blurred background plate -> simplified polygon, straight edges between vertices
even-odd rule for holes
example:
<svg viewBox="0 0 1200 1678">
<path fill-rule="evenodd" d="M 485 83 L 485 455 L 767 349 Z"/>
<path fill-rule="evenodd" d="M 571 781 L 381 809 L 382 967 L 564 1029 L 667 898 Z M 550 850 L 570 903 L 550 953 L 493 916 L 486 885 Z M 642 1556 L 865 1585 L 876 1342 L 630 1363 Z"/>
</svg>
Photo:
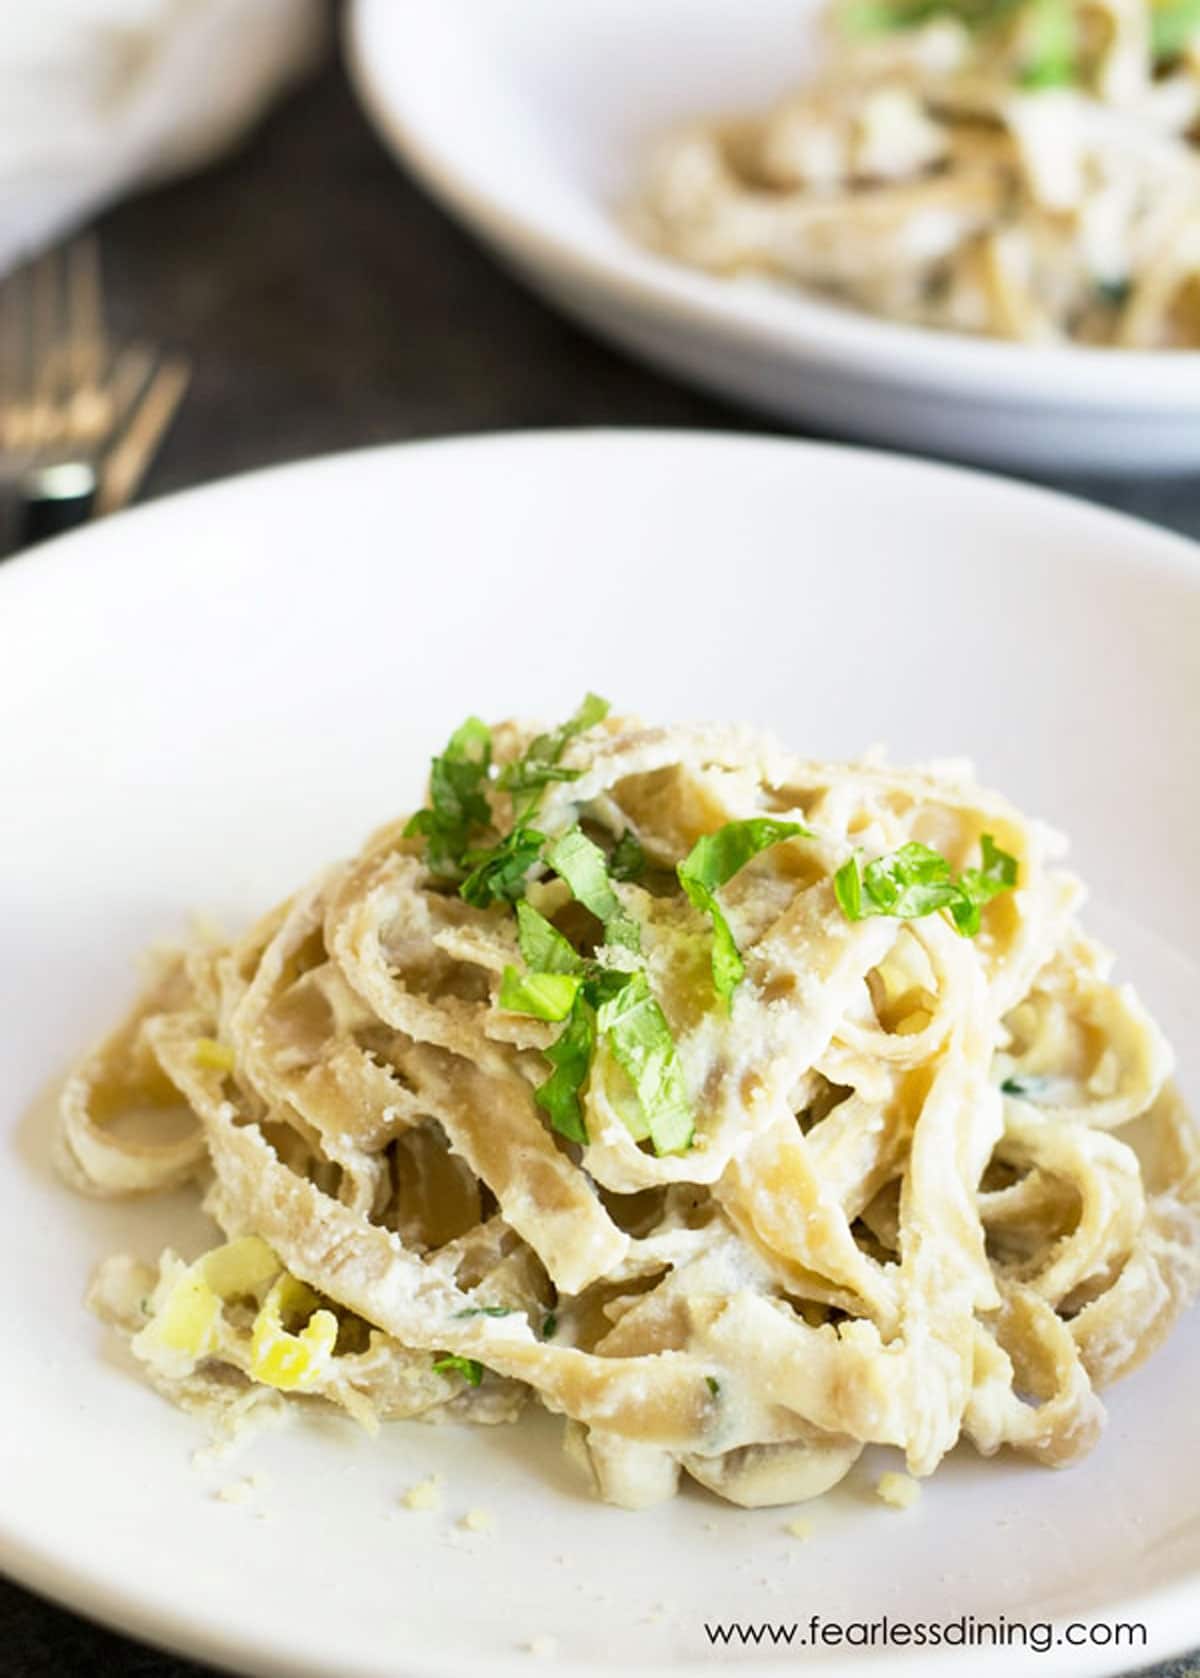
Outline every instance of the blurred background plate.
<svg viewBox="0 0 1200 1678">
<path fill-rule="evenodd" d="M 655 137 L 681 118 L 760 105 L 803 78 L 807 48 L 805 21 L 820 0 L 558 0 L 352 0 L 348 25 L 352 74 L 382 136 L 434 194 L 543 294 L 599 332 L 660 367 L 784 418 L 918 450 L 1053 471 L 1166 472 L 1200 466 L 1200 351 L 1146 352 L 1030 347 L 890 324 L 796 291 L 726 281 L 688 270 L 640 249 L 618 222 Z"/>
<path fill-rule="evenodd" d="M 1130 1669 L 1194 1643 L 1200 1571 L 1199 1313 L 1109 1398 L 1110 1426 L 1093 1456 L 1065 1473 L 957 1451 L 905 1515 L 879 1503 L 872 1482 L 896 1454 L 870 1451 L 834 1495 L 806 1508 L 814 1536 L 798 1544 L 782 1510 L 740 1511 L 695 1491 L 638 1516 L 594 1503 L 561 1455 L 558 1422 L 542 1414 L 511 1430 L 392 1424 L 374 1441 L 332 1413 L 256 1439 L 235 1460 L 193 1464 L 201 1428 L 140 1383 L 127 1358 L 80 1303 L 91 1265 L 111 1250 L 200 1249 L 201 1221 L 185 1198 L 107 1205 L 73 1197 L 50 1171 L 48 1088 L 85 1043 L 113 1021 L 135 987 L 134 954 L 202 911 L 233 929 L 418 799 L 429 755 L 466 713 L 563 716 L 588 686 L 648 718 L 739 717 L 772 727 L 800 751 L 840 756 L 884 737 L 898 759 L 971 752 L 984 778 L 1073 835 L 1075 863 L 1096 892 L 1088 923 L 1111 944 L 1183 1055 L 1184 1090 L 1200 1100 L 1200 898 L 1193 888 L 1200 788 L 1192 769 L 1200 708 L 1200 566 L 1192 544 L 1076 502 L 939 467 L 780 441 L 630 432 L 535 435 L 383 449 L 246 477 L 100 522 L 0 571 L 0 735 L 5 741 L 4 823 L 0 824 L 0 1018 L 4 1379 L 0 1384 L 0 1566 L 25 1583 L 137 1634 L 257 1673 L 347 1678 L 528 1673 L 528 1644 L 552 1637 L 566 1674 L 696 1673 L 732 1659 L 705 1636 L 705 1620 L 1060 1619 L 1142 1622 L 1146 1640 L 1076 1648 L 972 1650 L 973 1673 L 1078 1678 Z M 802 1648 L 806 1670 L 885 1678 L 961 1669 L 959 1652 Z M 399 1495 L 432 1471 L 446 1477 L 442 1512 L 404 1511 Z M 240 1505 L 214 1495 L 250 1472 L 266 1476 Z M 490 1536 L 458 1529 L 477 1505 L 496 1517 Z M 752 1651 L 756 1670 L 798 1658 L 782 1647 Z"/>
</svg>

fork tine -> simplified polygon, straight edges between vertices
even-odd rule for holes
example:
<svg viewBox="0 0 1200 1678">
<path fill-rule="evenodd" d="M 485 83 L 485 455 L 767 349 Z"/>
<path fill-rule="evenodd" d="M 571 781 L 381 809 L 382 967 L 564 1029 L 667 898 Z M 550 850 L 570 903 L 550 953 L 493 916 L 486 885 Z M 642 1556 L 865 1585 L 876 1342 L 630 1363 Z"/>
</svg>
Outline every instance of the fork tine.
<svg viewBox="0 0 1200 1678">
<path fill-rule="evenodd" d="M 122 434 L 103 465 L 95 510 L 99 516 L 124 507 L 136 492 L 145 473 L 185 394 L 191 375 L 190 365 L 181 357 L 171 357 L 160 364 L 144 391 Z"/>
<path fill-rule="evenodd" d="M 75 387 L 97 385 L 106 358 L 101 269 L 98 243 L 94 235 L 83 235 L 67 249 L 65 261 L 67 288 L 67 358 L 70 364 L 70 376 Z"/>
<path fill-rule="evenodd" d="M 124 426 L 155 370 L 156 356 L 147 344 L 135 343 L 121 348 L 114 357 L 106 375 L 106 390 L 111 407 L 112 429 L 117 433 Z"/>
<path fill-rule="evenodd" d="M 32 266 L 29 326 L 29 372 L 32 398 L 30 420 L 32 445 L 36 447 L 48 447 L 56 438 L 55 399 L 62 359 L 60 348 L 60 327 L 63 288 L 59 253 L 52 249 L 37 258 Z"/>
<path fill-rule="evenodd" d="M 0 447 L 7 451 L 17 451 L 23 447 L 26 417 L 30 402 L 28 371 L 29 327 L 29 269 L 23 265 L 8 275 L 0 289 Z"/>
</svg>

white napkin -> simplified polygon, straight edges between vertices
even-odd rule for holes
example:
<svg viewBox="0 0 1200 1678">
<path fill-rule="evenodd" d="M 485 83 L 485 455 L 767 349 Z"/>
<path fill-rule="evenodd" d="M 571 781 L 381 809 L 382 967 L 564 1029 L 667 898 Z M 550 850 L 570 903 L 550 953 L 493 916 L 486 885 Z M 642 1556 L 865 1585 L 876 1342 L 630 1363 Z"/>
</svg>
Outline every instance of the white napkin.
<svg viewBox="0 0 1200 1678">
<path fill-rule="evenodd" d="M 0 0 L 0 271 L 100 205 L 138 184 L 200 165 L 233 142 L 254 122 L 277 91 L 313 64 L 327 34 L 326 0 Z"/>
</svg>

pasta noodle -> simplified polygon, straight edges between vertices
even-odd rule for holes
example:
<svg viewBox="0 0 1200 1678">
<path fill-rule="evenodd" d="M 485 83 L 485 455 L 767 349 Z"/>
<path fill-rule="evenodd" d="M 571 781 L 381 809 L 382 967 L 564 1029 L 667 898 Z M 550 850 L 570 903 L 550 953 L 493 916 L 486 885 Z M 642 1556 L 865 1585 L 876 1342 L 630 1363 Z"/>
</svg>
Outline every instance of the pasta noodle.
<svg viewBox="0 0 1200 1678">
<path fill-rule="evenodd" d="M 817 1495 L 842 1477 L 868 1442 L 898 1447 L 923 1477 L 964 1437 L 987 1455 L 1006 1445 L 1058 1466 L 1092 1447 L 1104 1420 L 1097 1390 L 1147 1356 L 1200 1285 L 1200 1141 L 1169 1080 L 1173 1058 L 1155 1023 L 1075 920 L 1082 889 L 1059 865 L 1064 842 L 950 763 L 896 770 L 875 754 L 850 764 L 800 760 L 746 728 L 641 726 L 592 699 L 555 732 L 469 722 L 435 761 L 426 811 L 378 830 L 355 858 L 326 870 L 241 937 L 170 955 L 128 1019 L 68 1077 L 61 1104 L 60 1159 L 72 1184 L 98 1196 L 150 1193 L 193 1181 L 225 1241 L 194 1261 L 109 1259 L 93 1282 L 92 1304 L 125 1331 L 149 1378 L 175 1402 L 226 1420 L 255 1404 L 330 1400 L 371 1428 L 393 1417 L 511 1420 L 531 1394 L 567 1419 L 567 1446 L 603 1498 L 634 1508 L 672 1495 L 682 1472 L 736 1504 L 782 1503 Z"/>
<path fill-rule="evenodd" d="M 633 217 L 639 237 L 673 258 L 722 275 L 753 274 L 818 290 L 897 321 L 1038 344 L 1073 342 L 1143 349 L 1200 347 L 1200 8 L 1182 0 L 834 0 L 815 77 L 761 116 L 695 122 L 670 137 L 659 150 Z"/>
</svg>

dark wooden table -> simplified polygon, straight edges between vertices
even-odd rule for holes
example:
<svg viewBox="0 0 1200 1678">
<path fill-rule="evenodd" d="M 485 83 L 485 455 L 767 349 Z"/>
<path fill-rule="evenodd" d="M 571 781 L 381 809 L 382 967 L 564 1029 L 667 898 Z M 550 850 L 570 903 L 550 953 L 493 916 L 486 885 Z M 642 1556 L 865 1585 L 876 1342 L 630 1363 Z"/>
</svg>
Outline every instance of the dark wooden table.
<svg viewBox="0 0 1200 1678">
<path fill-rule="evenodd" d="M 111 318 L 116 328 L 186 352 L 195 366 L 190 395 L 144 487 L 144 498 L 274 462 L 390 440 L 497 429 L 592 425 L 673 426 L 762 431 L 780 428 L 655 376 L 585 336 L 520 288 L 398 172 L 360 116 L 339 64 L 333 63 L 282 107 L 235 158 L 203 175 L 122 204 L 99 221 Z M 0 1579 L 0 1678 L 197 1678 L 200 1668 L 112 1635 Z M 1147 482 L 1045 480 L 1200 538 L 1200 479 Z M 1200 1678 L 1200 1664 L 1186 1662 L 1158 1669 L 1163 1678 Z"/>
</svg>

